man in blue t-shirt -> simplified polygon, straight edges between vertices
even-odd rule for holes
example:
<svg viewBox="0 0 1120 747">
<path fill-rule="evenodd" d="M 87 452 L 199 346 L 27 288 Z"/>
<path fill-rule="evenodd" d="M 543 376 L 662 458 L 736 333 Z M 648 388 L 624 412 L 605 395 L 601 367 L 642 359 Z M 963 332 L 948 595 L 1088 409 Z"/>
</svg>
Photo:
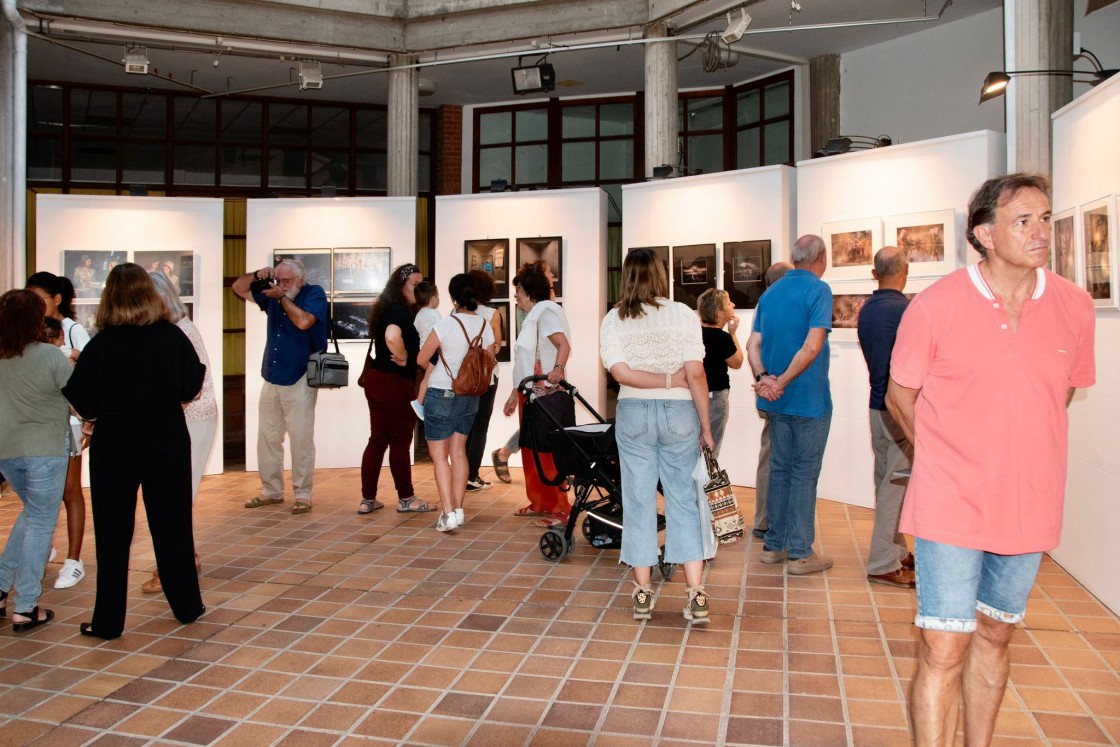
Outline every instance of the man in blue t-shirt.
<svg viewBox="0 0 1120 747">
<path fill-rule="evenodd" d="M 320 286 L 305 284 L 305 269 L 299 260 L 283 260 L 274 268 L 264 268 L 241 276 L 234 281 L 232 290 L 246 300 L 255 303 L 269 316 L 262 366 L 263 386 L 259 403 L 258 466 L 262 485 L 260 494 L 244 504 L 247 509 L 282 503 L 284 494 L 283 467 L 283 442 L 286 433 L 289 437 L 292 462 L 293 514 L 302 514 L 311 511 L 312 486 L 315 463 L 314 425 L 317 390 L 308 386 L 306 380 L 307 360 L 311 353 L 326 349 L 328 309 L 325 293 Z M 252 283 L 259 280 L 276 281 L 262 289 L 253 289 Z"/>
<path fill-rule="evenodd" d="M 890 361 L 899 324 L 909 302 L 902 293 L 908 277 L 908 252 L 889 245 L 880 249 L 875 255 L 872 273 L 879 287 L 862 307 L 858 319 L 859 342 L 868 367 L 870 387 L 869 418 L 874 456 L 874 476 L 876 489 L 875 518 L 866 572 L 869 581 L 902 588 L 915 588 L 914 560 L 904 537 L 898 530 L 907 478 L 897 473 L 910 469 L 914 449 L 886 408 L 885 397 L 890 376 Z"/>
<path fill-rule="evenodd" d="M 795 268 L 764 293 L 759 302 L 746 352 L 754 377 L 758 409 L 766 411 L 770 427 L 771 447 L 770 476 L 767 501 L 768 528 L 764 536 L 763 563 L 772 564 L 788 560 L 787 572 L 796 576 L 825 570 L 833 566 L 833 559 L 813 551 L 817 483 L 831 421 L 832 407 L 828 376 L 829 360 L 828 334 L 832 326 L 832 292 L 821 279 L 827 263 L 825 242 L 817 235 L 805 235 L 796 240 L 790 256 Z"/>
</svg>

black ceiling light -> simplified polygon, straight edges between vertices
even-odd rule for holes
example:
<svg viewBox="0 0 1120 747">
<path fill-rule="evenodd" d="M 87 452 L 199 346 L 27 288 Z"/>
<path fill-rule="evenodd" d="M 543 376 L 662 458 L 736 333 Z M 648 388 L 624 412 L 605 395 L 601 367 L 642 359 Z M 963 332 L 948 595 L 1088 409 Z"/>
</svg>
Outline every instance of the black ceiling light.
<svg viewBox="0 0 1120 747">
<path fill-rule="evenodd" d="M 543 56 L 537 64 L 528 66 L 522 66 L 520 57 L 517 66 L 511 72 L 514 94 L 523 95 L 530 93 L 547 92 L 555 90 L 556 79 L 554 69 L 552 65 L 544 61 Z"/>
<path fill-rule="evenodd" d="M 820 149 L 814 153 L 814 157 L 824 157 L 846 153 L 856 150 L 870 149 L 890 146 L 893 142 L 890 136 L 884 134 L 877 137 L 856 135 L 846 136 L 842 135 L 838 137 L 829 139 L 825 147 Z"/>
<path fill-rule="evenodd" d="M 1089 50 L 1082 48 L 1081 52 L 1073 57 L 1073 61 L 1080 59 L 1088 59 L 1095 69 L 1090 71 L 1067 69 L 1008 71 L 1002 71 L 990 72 L 986 77 L 981 89 L 980 104 L 1003 95 L 1012 76 L 1027 75 L 1080 76 L 1088 76 L 1088 78 L 1076 82 L 1086 82 L 1094 86 L 1116 74 L 1118 69 L 1103 69 L 1097 57 Z"/>
</svg>

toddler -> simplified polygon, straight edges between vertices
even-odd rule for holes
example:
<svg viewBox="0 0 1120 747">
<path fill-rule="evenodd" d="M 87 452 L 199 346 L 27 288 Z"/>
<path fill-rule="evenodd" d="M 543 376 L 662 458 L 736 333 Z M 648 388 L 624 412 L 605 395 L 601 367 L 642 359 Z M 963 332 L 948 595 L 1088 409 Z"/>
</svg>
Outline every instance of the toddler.
<svg viewBox="0 0 1120 747">
<path fill-rule="evenodd" d="M 438 308 L 439 304 L 439 294 L 435 284 L 429 281 L 422 281 L 414 288 L 414 295 L 417 305 L 420 309 L 415 318 L 414 323 L 418 333 L 421 347 L 423 346 L 432 329 L 441 318 Z M 424 421 L 423 403 L 433 365 L 428 368 L 419 385 L 416 399 L 410 403 L 418 418 Z M 432 363 L 437 363 L 434 356 Z"/>
</svg>

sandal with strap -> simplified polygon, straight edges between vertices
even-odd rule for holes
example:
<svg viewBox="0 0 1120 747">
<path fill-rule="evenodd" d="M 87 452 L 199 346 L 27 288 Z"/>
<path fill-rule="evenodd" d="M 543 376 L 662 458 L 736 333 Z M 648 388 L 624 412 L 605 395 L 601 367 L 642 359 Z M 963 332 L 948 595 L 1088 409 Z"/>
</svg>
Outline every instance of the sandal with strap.
<svg viewBox="0 0 1120 747">
<path fill-rule="evenodd" d="M 526 518 L 531 517 L 536 517 L 547 516 L 548 512 L 537 511 L 531 506 L 526 506 L 519 509 L 514 512 L 515 516 Z"/>
<path fill-rule="evenodd" d="M 259 495 L 244 503 L 244 508 L 256 508 L 264 506 L 281 504 L 283 502 L 283 498 L 279 496 L 271 498 L 264 497 Z"/>
<path fill-rule="evenodd" d="M 154 571 L 150 579 L 142 584 L 141 591 L 146 594 L 152 594 L 162 592 L 162 587 L 158 570 Z"/>
<path fill-rule="evenodd" d="M 12 630 L 18 633 L 29 631 L 37 627 L 50 622 L 54 617 L 54 612 L 51 610 L 44 610 L 44 617 L 39 618 L 39 607 L 37 606 L 30 611 L 25 613 L 15 611 L 14 615 L 19 615 L 31 618 L 26 621 L 20 622 L 13 619 Z"/>
<path fill-rule="evenodd" d="M 0 593 L 0 618 L 5 618 L 7 615 L 6 601 L 10 592 L 5 591 Z"/>
<path fill-rule="evenodd" d="M 500 449 L 497 449 L 492 452 L 492 460 L 495 473 L 499 480 L 505 483 L 512 483 L 512 478 L 508 466 L 508 460 L 501 459 L 500 454 Z"/>
<path fill-rule="evenodd" d="M 371 513 L 376 510 L 384 508 L 384 504 L 374 499 L 362 499 L 356 513 L 359 515 L 363 515 Z"/>
<path fill-rule="evenodd" d="M 291 512 L 294 515 L 299 515 L 308 513 L 312 510 L 312 506 L 310 502 L 301 500 L 296 500 L 293 505 Z"/>
<path fill-rule="evenodd" d="M 426 501 L 415 503 L 415 496 L 407 499 L 398 499 L 398 505 L 396 511 L 399 513 L 423 513 L 433 511 L 435 508 Z"/>
</svg>

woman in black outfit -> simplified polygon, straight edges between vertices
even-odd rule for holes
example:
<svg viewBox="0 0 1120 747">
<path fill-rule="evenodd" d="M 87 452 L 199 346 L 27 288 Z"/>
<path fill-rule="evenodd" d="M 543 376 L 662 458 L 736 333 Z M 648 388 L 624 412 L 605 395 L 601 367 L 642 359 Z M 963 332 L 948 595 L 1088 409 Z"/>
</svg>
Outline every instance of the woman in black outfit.
<svg viewBox="0 0 1120 747">
<path fill-rule="evenodd" d="M 184 624 L 195 621 L 204 611 L 194 559 L 190 439 L 183 414 L 183 403 L 194 399 L 201 390 L 205 370 L 187 336 L 168 320 L 168 313 L 145 270 L 132 262 L 116 266 L 108 275 L 95 322 L 100 331 L 84 349 L 63 393 L 84 421 L 96 421 L 90 445 L 91 498 L 98 568 L 93 622 L 80 625 L 82 634 L 107 639 L 120 637 L 126 616 L 129 555 L 134 531 L 137 489 L 142 488 L 148 524 L 165 595 L 176 618 Z"/>
<path fill-rule="evenodd" d="M 385 451 L 389 450 L 389 465 L 398 499 L 397 512 L 430 512 L 432 508 L 426 501 L 415 501 L 409 451 L 417 417 L 409 404 L 416 392 L 417 357 L 421 344 L 414 323 L 416 313 L 413 289 L 423 278 L 418 267 L 412 263 L 394 268 L 385 287 L 371 311 L 369 325 L 373 358 L 367 357 L 359 383 L 363 386 L 369 409 L 371 433 L 361 463 L 361 482 L 362 498 L 356 513 L 364 515 L 384 507 L 377 499 L 378 483 Z"/>
</svg>

